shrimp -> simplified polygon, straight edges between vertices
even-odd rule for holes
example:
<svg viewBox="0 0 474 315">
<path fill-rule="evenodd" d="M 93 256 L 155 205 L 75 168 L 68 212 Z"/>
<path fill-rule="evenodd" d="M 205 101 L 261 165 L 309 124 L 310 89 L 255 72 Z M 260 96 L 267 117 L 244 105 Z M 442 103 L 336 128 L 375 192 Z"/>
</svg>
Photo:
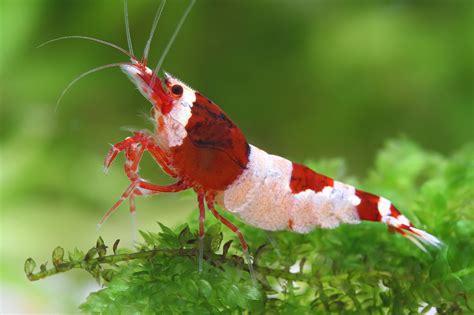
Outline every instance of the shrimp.
<svg viewBox="0 0 474 315">
<path fill-rule="evenodd" d="M 125 171 L 131 183 L 119 200 L 105 215 L 101 223 L 126 199 L 130 199 L 130 211 L 135 212 L 134 197 L 177 192 L 193 188 L 197 195 L 199 214 L 199 270 L 202 270 L 204 228 L 206 206 L 215 217 L 237 235 L 249 266 L 250 274 L 254 277 L 248 246 L 239 228 L 220 214 L 215 205 L 234 215 L 243 222 L 264 230 L 273 231 L 287 230 L 299 233 L 308 233 L 317 228 L 335 228 L 341 224 L 357 224 L 364 220 L 384 223 L 392 230 L 401 234 L 425 251 L 425 245 L 440 247 L 441 241 L 428 233 L 415 227 L 388 199 L 358 189 L 318 173 L 307 167 L 279 156 L 270 154 L 248 143 L 243 132 L 219 106 L 169 73 L 165 73 L 160 78 L 159 73 L 162 62 L 191 8 L 195 1 L 188 6 L 154 71 L 147 66 L 148 53 L 155 28 L 163 7 L 163 1 L 157 13 L 142 60 L 134 57 L 128 24 L 126 0 L 124 4 L 129 51 L 123 52 L 130 57 L 130 61 L 118 65 L 152 105 L 152 117 L 155 127 L 152 132 L 136 131 L 134 135 L 112 146 L 104 162 L 106 172 L 118 153 L 125 152 Z M 165 173 L 177 181 L 173 184 L 164 186 L 155 184 L 141 178 L 138 173 L 139 162 L 145 151 L 149 152 Z"/>
</svg>

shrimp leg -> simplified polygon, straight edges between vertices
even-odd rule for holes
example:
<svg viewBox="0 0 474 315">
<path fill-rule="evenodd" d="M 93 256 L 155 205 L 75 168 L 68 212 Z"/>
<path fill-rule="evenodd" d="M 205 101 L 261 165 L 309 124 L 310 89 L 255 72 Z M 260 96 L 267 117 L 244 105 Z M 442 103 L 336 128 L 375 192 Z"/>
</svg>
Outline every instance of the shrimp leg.
<svg viewBox="0 0 474 315">
<path fill-rule="evenodd" d="M 204 249 L 204 240 L 205 232 L 204 228 L 205 216 L 205 206 L 204 202 L 205 196 L 204 192 L 200 191 L 198 194 L 199 217 L 199 249 L 198 264 L 198 268 L 199 272 L 202 272 L 203 255 Z"/>
<path fill-rule="evenodd" d="M 138 131 L 134 132 L 134 136 L 128 137 L 124 140 L 120 142 L 113 145 L 107 154 L 104 163 L 104 173 L 108 174 L 107 173 L 109 168 L 111 164 L 115 159 L 118 153 L 127 149 L 134 145 L 140 144 L 148 150 L 152 155 L 155 160 L 163 169 L 166 173 L 175 178 L 174 172 L 169 168 L 169 159 L 166 153 L 157 145 L 156 145 L 152 136 L 148 135 L 143 131 Z"/>
<path fill-rule="evenodd" d="M 257 284 L 256 280 L 255 273 L 253 269 L 253 265 L 250 256 L 247 242 L 246 242 L 242 233 L 238 227 L 224 217 L 215 209 L 214 202 L 214 197 L 212 194 L 208 194 L 206 199 L 208 208 L 218 220 L 228 227 L 229 229 L 237 235 L 239 239 L 241 244 L 242 250 L 246 258 L 251 278 L 254 284 Z"/>
<path fill-rule="evenodd" d="M 135 196 L 138 195 L 144 196 L 153 195 L 164 192 L 178 192 L 189 188 L 190 186 L 186 184 L 182 181 L 166 186 L 155 185 L 143 179 L 138 175 L 139 165 L 145 149 L 149 151 L 157 162 L 168 174 L 172 174 L 167 165 L 168 163 L 166 156 L 160 148 L 152 142 L 153 140 L 151 136 L 147 135 L 143 132 L 135 132 L 134 137 L 129 137 L 122 141 L 112 146 L 108 153 L 104 162 L 104 169 L 105 173 L 120 151 L 125 151 L 125 158 L 124 170 L 131 183 L 123 193 L 120 198 L 104 215 L 98 225 L 98 229 L 119 206 L 127 199 L 129 199 L 131 216 L 135 214 Z M 134 221 L 133 216 L 131 221 Z"/>
</svg>

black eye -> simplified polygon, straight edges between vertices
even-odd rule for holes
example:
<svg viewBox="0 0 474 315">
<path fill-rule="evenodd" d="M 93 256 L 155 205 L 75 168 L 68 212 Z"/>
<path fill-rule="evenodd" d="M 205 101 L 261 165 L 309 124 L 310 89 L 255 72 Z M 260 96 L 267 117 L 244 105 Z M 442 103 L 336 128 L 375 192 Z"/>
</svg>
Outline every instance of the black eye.
<svg viewBox="0 0 474 315">
<path fill-rule="evenodd" d="M 171 88 L 171 92 L 175 95 L 180 96 L 178 95 L 182 95 L 183 91 L 183 87 L 180 85 L 173 85 Z"/>
</svg>

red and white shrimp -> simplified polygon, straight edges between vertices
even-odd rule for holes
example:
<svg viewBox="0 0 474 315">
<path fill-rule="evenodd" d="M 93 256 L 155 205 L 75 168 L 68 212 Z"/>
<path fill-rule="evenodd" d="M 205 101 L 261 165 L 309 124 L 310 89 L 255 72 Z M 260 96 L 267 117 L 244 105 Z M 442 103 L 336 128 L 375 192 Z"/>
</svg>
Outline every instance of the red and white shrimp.
<svg viewBox="0 0 474 315">
<path fill-rule="evenodd" d="M 120 199 L 107 213 L 103 221 L 126 199 L 130 199 L 132 213 L 135 209 L 133 199 L 137 195 L 141 196 L 192 189 L 197 193 L 199 212 L 199 226 L 200 248 L 199 270 L 202 263 L 202 242 L 204 234 L 205 207 L 239 237 L 244 254 L 248 255 L 248 246 L 239 228 L 222 216 L 216 208 L 216 204 L 238 217 L 243 222 L 268 231 L 288 230 L 298 233 L 307 233 L 317 228 L 334 228 L 341 224 L 357 224 L 364 220 L 382 222 L 390 228 L 408 238 L 424 250 L 423 243 L 438 247 L 442 244 L 437 238 L 417 228 L 387 199 L 358 189 L 318 173 L 303 165 L 292 162 L 282 157 L 270 154 L 247 142 L 244 134 L 220 107 L 167 72 L 161 79 L 158 74 L 164 54 L 155 70 L 147 68 L 147 57 L 151 35 L 141 62 L 134 56 L 127 26 L 127 35 L 131 62 L 120 64 L 121 68 L 153 106 L 152 117 L 156 126 L 153 132 L 139 132 L 112 147 L 105 160 L 106 171 L 119 152 L 124 151 L 126 156 L 125 169 L 131 183 Z M 151 183 L 138 176 L 139 162 L 145 150 L 149 152 L 162 169 L 170 176 L 176 179 L 176 183 L 164 186 Z M 185 13 L 165 51 L 165 55 L 191 7 L 193 1 Z M 152 35 L 156 26 L 155 18 Z M 161 13 L 162 6 L 156 16 Z"/>
</svg>

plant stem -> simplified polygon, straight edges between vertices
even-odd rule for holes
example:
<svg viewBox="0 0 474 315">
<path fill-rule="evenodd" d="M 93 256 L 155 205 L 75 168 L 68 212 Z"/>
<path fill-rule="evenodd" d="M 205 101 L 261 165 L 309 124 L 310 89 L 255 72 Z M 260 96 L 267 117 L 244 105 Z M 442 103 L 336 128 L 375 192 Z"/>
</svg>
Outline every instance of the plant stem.
<svg viewBox="0 0 474 315">
<path fill-rule="evenodd" d="M 155 257 L 174 257 L 178 256 L 185 257 L 193 257 L 198 255 L 197 249 L 155 249 L 151 250 L 141 251 L 133 253 L 109 255 L 86 260 L 57 263 L 54 267 L 35 273 L 26 274 L 30 281 L 36 281 L 47 277 L 74 269 L 78 269 L 91 270 L 93 266 L 105 264 L 112 265 L 123 262 L 140 259 L 149 259 Z M 254 267 L 259 279 L 261 279 L 266 276 L 271 276 L 288 280 L 305 281 L 311 280 L 309 276 L 301 273 L 291 273 L 285 270 L 279 269 L 274 269 L 266 267 L 254 265 Z M 243 258 L 235 255 L 229 256 L 218 254 L 212 254 L 211 257 L 206 256 L 212 264 L 218 267 L 227 263 L 249 272 L 248 267 Z"/>
</svg>

